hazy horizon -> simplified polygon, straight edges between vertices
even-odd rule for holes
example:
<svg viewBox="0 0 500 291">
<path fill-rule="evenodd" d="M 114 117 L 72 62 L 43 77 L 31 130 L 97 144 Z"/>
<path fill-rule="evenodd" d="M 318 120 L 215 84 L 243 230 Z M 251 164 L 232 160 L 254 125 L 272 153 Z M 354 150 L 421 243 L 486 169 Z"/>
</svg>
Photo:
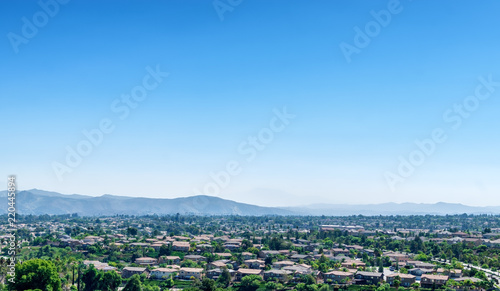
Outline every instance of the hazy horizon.
<svg viewBox="0 0 500 291">
<path fill-rule="evenodd" d="M 430 205 L 442 203 L 451 204 L 457 204 L 474 207 L 500 207 L 500 205 L 484 205 L 464 204 L 459 202 L 447 201 L 420 202 L 410 201 L 397 202 L 393 201 L 368 203 L 339 203 L 331 202 L 321 203 L 310 199 L 306 200 L 296 199 L 288 204 L 283 204 L 284 202 L 276 202 L 283 197 L 272 197 L 272 200 L 263 201 L 255 198 L 255 196 L 247 197 L 243 195 L 233 195 L 235 198 L 212 195 L 199 194 L 201 195 L 230 200 L 235 202 L 248 204 L 265 207 L 298 207 L 311 206 L 346 205 L 359 206 L 366 205 L 378 205 L 390 203 L 401 204 L 417 204 Z M 42 189 L 33 188 L 31 189 L 18 189 L 17 192 L 35 190 L 61 194 L 70 196 L 73 195 L 81 195 L 91 197 L 101 197 L 105 195 L 110 195 L 118 197 L 143 198 L 160 199 L 166 199 L 185 198 L 197 196 L 198 195 L 184 196 L 175 196 L 171 197 L 157 196 L 152 196 L 146 197 L 138 195 L 118 195 L 111 193 L 96 194 L 88 193 L 64 193 Z M 259 198 L 270 195 L 264 191 L 260 194 Z M 8 191 L 6 190 L 0 190 L 0 191 Z"/>
<path fill-rule="evenodd" d="M 476 206 L 500 205 L 498 170 L 500 159 L 500 118 L 500 40 L 498 2 L 357 1 L 256 1 L 243 1 L 224 12 L 211 1 L 187 2 L 182 1 L 105 3 L 68 1 L 55 7 L 43 7 L 36 1 L 4 1 L 0 22 L 4 36 L 0 45 L 3 97 L 0 113 L 4 120 L 0 126 L 3 137 L 0 173 L 4 177 L 16 175 L 19 188 L 81 194 L 173 198 L 204 194 L 262 206 L 288 206 L 321 203 L 341 204 L 418 203 L 448 202 Z M 49 11 L 46 23 L 35 17 L 39 11 Z"/>
</svg>

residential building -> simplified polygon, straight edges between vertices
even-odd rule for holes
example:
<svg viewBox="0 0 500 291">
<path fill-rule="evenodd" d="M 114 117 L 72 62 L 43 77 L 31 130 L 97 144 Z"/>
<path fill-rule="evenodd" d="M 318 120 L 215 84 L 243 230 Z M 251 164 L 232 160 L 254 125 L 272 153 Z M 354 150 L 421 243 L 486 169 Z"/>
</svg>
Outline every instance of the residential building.
<svg viewBox="0 0 500 291">
<path fill-rule="evenodd" d="M 184 260 L 190 260 L 196 262 L 207 261 L 207 258 L 203 256 L 199 255 L 186 255 L 185 257 L 184 255 Z"/>
<path fill-rule="evenodd" d="M 265 261 L 256 259 L 249 259 L 251 260 L 246 260 L 245 259 L 244 264 L 248 266 L 248 268 L 253 269 L 264 269 L 265 265 Z"/>
<path fill-rule="evenodd" d="M 291 256 L 290 259 L 291 260 L 295 262 L 299 262 L 299 260 L 310 260 L 312 257 L 310 255 L 302 254 L 295 254 Z"/>
<path fill-rule="evenodd" d="M 155 258 L 145 257 L 140 257 L 142 258 L 137 258 L 135 261 L 136 264 L 143 265 L 152 265 L 157 264 L 157 260 Z"/>
<path fill-rule="evenodd" d="M 177 273 L 179 272 L 180 268 L 158 268 L 150 271 L 150 277 L 156 279 L 160 279 L 172 276 Z"/>
<path fill-rule="evenodd" d="M 416 282 L 416 276 L 410 274 L 394 273 L 393 274 L 387 275 L 386 278 L 387 283 L 388 283 L 392 286 L 397 277 L 399 277 L 400 285 L 401 286 L 405 287 L 409 287 L 414 283 Z"/>
<path fill-rule="evenodd" d="M 237 270 L 236 274 L 236 278 L 235 278 L 237 281 L 241 281 L 242 278 L 249 275 L 257 275 L 262 276 L 263 271 L 259 269 L 247 269 L 241 268 Z"/>
<path fill-rule="evenodd" d="M 180 258 L 179 256 L 161 256 L 159 259 L 159 263 L 162 264 L 162 263 L 171 264 L 176 264 L 174 265 L 180 264 L 181 259 Z"/>
<path fill-rule="evenodd" d="M 252 259 L 254 258 L 254 254 L 249 252 L 242 252 L 242 256 L 243 260 L 247 260 Z"/>
<path fill-rule="evenodd" d="M 349 272 L 337 271 L 331 271 L 323 274 L 323 278 L 325 282 L 330 282 L 327 280 L 330 280 L 335 283 L 345 283 L 350 282 L 352 281 L 354 277 L 354 273 Z"/>
<path fill-rule="evenodd" d="M 264 272 L 264 280 L 272 280 L 279 279 L 277 280 L 281 282 L 285 282 L 288 280 L 288 276 L 292 274 L 292 272 L 291 271 L 283 270 L 270 270 Z"/>
<path fill-rule="evenodd" d="M 373 272 L 358 271 L 355 275 L 355 280 L 356 284 L 369 285 L 375 285 L 378 283 L 383 281 L 383 273 Z"/>
<path fill-rule="evenodd" d="M 364 267 L 367 265 L 365 263 L 359 260 L 346 260 L 348 261 L 344 261 L 341 265 L 345 268 L 354 268 L 352 269 Z"/>
<path fill-rule="evenodd" d="M 174 241 L 172 244 L 173 250 L 175 251 L 188 252 L 190 248 L 190 244 L 189 242 L 181 241 Z"/>
<path fill-rule="evenodd" d="M 128 278 L 136 274 L 140 275 L 146 272 L 146 268 L 142 267 L 124 267 L 122 271 L 122 277 L 124 278 Z"/>
<path fill-rule="evenodd" d="M 191 279 L 191 277 L 201 280 L 203 275 L 203 268 L 180 268 L 179 273 L 179 278 L 184 279 Z"/>
<path fill-rule="evenodd" d="M 222 261 L 216 261 L 209 263 L 207 268 L 210 269 L 214 269 L 227 267 L 226 263 Z"/>
<path fill-rule="evenodd" d="M 449 277 L 445 275 L 430 275 L 426 274 L 421 276 L 421 281 L 420 281 L 422 289 L 423 288 L 430 288 L 443 286 L 447 281 Z"/>
<path fill-rule="evenodd" d="M 295 264 L 294 262 L 290 261 L 278 261 L 273 263 L 273 267 L 277 269 L 282 269 L 283 267 L 292 266 Z"/>
</svg>

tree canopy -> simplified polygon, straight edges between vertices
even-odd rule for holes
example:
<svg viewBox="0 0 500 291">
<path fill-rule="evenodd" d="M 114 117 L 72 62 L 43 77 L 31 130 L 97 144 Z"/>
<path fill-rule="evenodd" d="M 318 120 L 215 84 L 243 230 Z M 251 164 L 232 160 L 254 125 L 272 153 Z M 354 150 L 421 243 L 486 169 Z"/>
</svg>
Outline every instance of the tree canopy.
<svg viewBox="0 0 500 291">
<path fill-rule="evenodd" d="M 15 278 L 14 283 L 8 281 L 8 290 L 20 290 L 39 289 L 45 291 L 62 291 L 61 285 L 61 281 L 57 272 L 55 265 L 50 261 L 39 259 L 32 259 L 16 265 L 15 270 Z"/>
</svg>

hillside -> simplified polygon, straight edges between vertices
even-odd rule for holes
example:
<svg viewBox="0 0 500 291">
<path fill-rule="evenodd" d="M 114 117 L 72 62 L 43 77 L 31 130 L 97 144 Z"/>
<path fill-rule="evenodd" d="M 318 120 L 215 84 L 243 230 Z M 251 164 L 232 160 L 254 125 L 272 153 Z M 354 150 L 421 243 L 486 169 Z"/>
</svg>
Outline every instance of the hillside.
<svg viewBox="0 0 500 291">
<path fill-rule="evenodd" d="M 33 189 L 18 192 L 16 202 L 17 211 L 21 214 L 68 214 L 77 213 L 83 216 L 93 216 L 122 214 L 131 215 L 142 215 L 155 214 L 159 215 L 172 214 L 219 215 L 240 215 L 244 216 L 253 215 L 320 215 L 337 216 L 360 215 L 418 215 L 475 214 L 500 214 L 500 207 L 496 206 L 482 207 L 469 206 L 461 204 L 440 202 L 432 204 L 418 203 L 392 203 L 357 205 L 314 204 L 300 207 L 265 207 L 242 203 L 211 196 L 196 196 L 168 199 L 143 198 L 108 195 L 104 195 L 97 197 L 75 194 L 67 195 L 54 192 Z M 6 213 L 7 207 L 7 191 L 0 191 L 0 205 L 6 205 L 0 208 L 0 214 Z"/>
</svg>

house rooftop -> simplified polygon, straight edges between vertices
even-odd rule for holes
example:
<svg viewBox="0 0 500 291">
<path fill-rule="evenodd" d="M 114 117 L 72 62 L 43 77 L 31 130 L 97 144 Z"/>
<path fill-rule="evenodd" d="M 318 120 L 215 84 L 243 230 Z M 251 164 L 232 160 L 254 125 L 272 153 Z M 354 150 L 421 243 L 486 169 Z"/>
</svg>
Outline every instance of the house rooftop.
<svg viewBox="0 0 500 291">
<path fill-rule="evenodd" d="M 181 271 L 190 272 L 202 272 L 203 270 L 203 268 L 190 268 L 184 267 L 180 269 Z"/>
<path fill-rule="evenodd" d="M 422 275 L 422 281 L 425 277 L 426 279 L 435 280 L 448 280 L 448 276 L 440 275 L 429 275 L 425 274 L 427 275 Z"/>
<path fill-rule="evenodd" d="M 248 269 L 240 268 L 238 271 L 238 273 L 250 275 L 256 275 L 261 274 L 262 270 L 258 269 Z"/>
</svg>

